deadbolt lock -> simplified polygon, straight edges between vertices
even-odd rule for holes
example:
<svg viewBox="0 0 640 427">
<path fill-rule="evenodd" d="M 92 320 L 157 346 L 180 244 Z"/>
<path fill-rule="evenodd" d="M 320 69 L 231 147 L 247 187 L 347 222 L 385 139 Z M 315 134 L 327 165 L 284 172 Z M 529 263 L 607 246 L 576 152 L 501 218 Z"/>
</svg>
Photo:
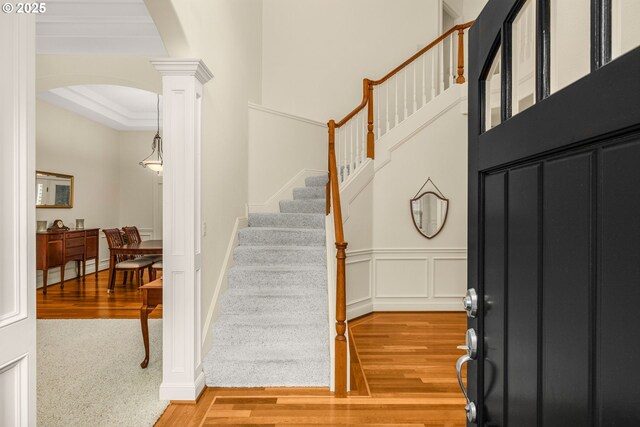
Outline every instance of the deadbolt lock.
<svg viewBox="0 0 640 427">
<path fill-rule="evenodd" d="M 467 316 L 471 318 L 475 318 L 477 314 L 478 306 L 478 297 L 476 292 L 474 288 L 469 288 L 463 300 L 463 306 L 466 312 L 467 312 Z"/>
</svg>

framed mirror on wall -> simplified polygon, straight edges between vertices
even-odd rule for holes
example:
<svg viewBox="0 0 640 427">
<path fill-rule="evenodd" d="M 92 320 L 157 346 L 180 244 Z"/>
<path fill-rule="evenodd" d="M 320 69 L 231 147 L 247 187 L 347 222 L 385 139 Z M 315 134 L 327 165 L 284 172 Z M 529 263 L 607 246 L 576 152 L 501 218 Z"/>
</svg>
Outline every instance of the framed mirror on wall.
<svg viewBox="0 0 640 427">
<path fill-rule="evenodd" d="M 73 208 L 74 181 L 74 176 L 40 171 L 36 171 L 36 208 Z"/>
<path fill-rule="evenodd" d="M 429 177 L 422 187 L 410 201 L 410 209 L 411 215 L 414 225 L 420 234 L 428 239 L 432 239 L 441 232 L 445 225 L 448 213 L 449 201 L 442 193 Z M 433 188 L 432 190 L 423 191 L 429 182 Z"/>
</svg>

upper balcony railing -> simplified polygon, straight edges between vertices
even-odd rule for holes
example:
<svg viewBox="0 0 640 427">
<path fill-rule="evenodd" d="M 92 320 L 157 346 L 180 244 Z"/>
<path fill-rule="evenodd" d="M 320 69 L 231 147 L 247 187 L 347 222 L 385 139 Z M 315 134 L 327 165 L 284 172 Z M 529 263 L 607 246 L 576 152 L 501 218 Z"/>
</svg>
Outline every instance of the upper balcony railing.
<svg viewBox="0 0 640 427">
<path fill-rule="evenodd" d="M 340 194 L 340 185 L 362 165 L 366 158 L 375 158 L 375 139 L 387 133 L 451 86 L 464 83 L 464 34 L 474 21 L 455 26 L 443 34 L 379 80 L 363 79 L 363 101 L 340 121 L 330 120 L 328 124 L 329 133 L 328 156 L 329 180 L 327 184 L 327 215 L 333 210 L 337 253 L 336 284 L 335 388 L 335 397 L 346 397 L 347 389 L 346 293 L 346 253 L 347 243 L 344 239 Z"/>
</svg>

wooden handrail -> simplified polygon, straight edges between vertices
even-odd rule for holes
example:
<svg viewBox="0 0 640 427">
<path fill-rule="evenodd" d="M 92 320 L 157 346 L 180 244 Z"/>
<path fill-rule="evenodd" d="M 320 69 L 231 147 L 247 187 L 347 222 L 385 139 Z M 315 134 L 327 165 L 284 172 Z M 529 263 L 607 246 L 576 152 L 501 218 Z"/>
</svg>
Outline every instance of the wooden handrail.
<svg viewBox="0 0 640 427">
<path fill-rule="evenodd" d="M 334 216 L 335 244 L 337 250 L 336 287 L 336 318 L 335 357 L 335 397 L 346 397 L 347 389 L 347 361 L 346 322 L 346 248 L 348 243 L 344 241 L 344 235 L 341 210 L 341 206 L 335 149 L 335 134 L 336 124 L 332 119 L 328 124 L 329 132 L 329 184 L 326 189 L 330 190 Z"/>
<path fill-rule="evenodd" d="M 335 143 L 337 129 L 343 126 L 367 106 L 367 131 L 366 142 L 368 158 L 374 159 L 374 98 L 373 94 L 374 86 L 382 84 L 455 32 L 458 31 L 458 55 L 456 83 L 464 83 L 464 30 L 472 25 L 474 21 L 463 24 L 457 25 L 446 32 L 392 71 L 379 80 L 375 81 L 363 79 L 363 97 L 361 103 L 352 111 L 340 121 L 330 120 L 328 124 L 329 141 L 328 146 L 328 165 L 329 177 L 326 187 L 326 212 L 328 216 L 333 209 L 336 255 L 336 300 L 335 373 L 335 397 L 347 397 L 347 340 L 345 335 L 346 331 L 346 253 L 347 243 L 344 238 Z"/>
<path fill-rule="evenodd" d="M 459 48 L 463 43 L 464 30 L 472 26 L 474 20 L 466 23 L 457 25 L 453 27 L 419 51 L 407 60 L 379 80 L 363 79 L 363 98 L 361 103 L 353 110 L 342 119 L 336 123 L 335 127 L 340 128 L 358 113 L 363 110 L 370 100 L 373 101 L 372 91 L 372 87 L 383 83 L 406 67 L 418 58 L 441 42 L 453 33 L 457 31 L 459 36 Z M 464 49 L 463 46 L 458 56 L 458 77 L 455 83 L 464 83 L 464 57 L 463 53 Z"/>
<path fill-rule="evenodd" d="M 437 45 L 445 39 L 454 32 L 462 30 L 463 31 L 467 28 L 471 27 L 474 21 L 471 21 L 466 23 L 457 25 L 453 27 L 429 44 L 415 54 L 393 70 L 379 80 L 373 81 L 371 82 L 374 86 L 379 85 L 385 82 L 425 53 Z"/>
</svg>

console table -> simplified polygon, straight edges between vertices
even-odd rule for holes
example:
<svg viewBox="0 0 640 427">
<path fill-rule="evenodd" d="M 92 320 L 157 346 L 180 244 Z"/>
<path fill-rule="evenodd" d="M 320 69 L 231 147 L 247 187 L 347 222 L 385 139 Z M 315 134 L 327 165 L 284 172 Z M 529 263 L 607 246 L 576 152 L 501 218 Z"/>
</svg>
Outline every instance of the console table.
<svg viewBox="0 0 640 427">
<path fill-rule="evenodd" d="M 78 277 L 86 275 L 86 261 L 90 259 L 95 259 L 95 276 L 98 277 L 99 255 L 99 228 L 91 229 L 51 231 L 37 233 L 36 240 L 36 269 L 43 271 L 43 293 L 47 294 L 47 281 L 48 269 L 53 268 L 60 267 L 61 271 L 61 288 L 64 288 L 64 272 L 66 264 L 70 261 L 76 261 L 76 267 L 78 270 Z"/>
</svg>

